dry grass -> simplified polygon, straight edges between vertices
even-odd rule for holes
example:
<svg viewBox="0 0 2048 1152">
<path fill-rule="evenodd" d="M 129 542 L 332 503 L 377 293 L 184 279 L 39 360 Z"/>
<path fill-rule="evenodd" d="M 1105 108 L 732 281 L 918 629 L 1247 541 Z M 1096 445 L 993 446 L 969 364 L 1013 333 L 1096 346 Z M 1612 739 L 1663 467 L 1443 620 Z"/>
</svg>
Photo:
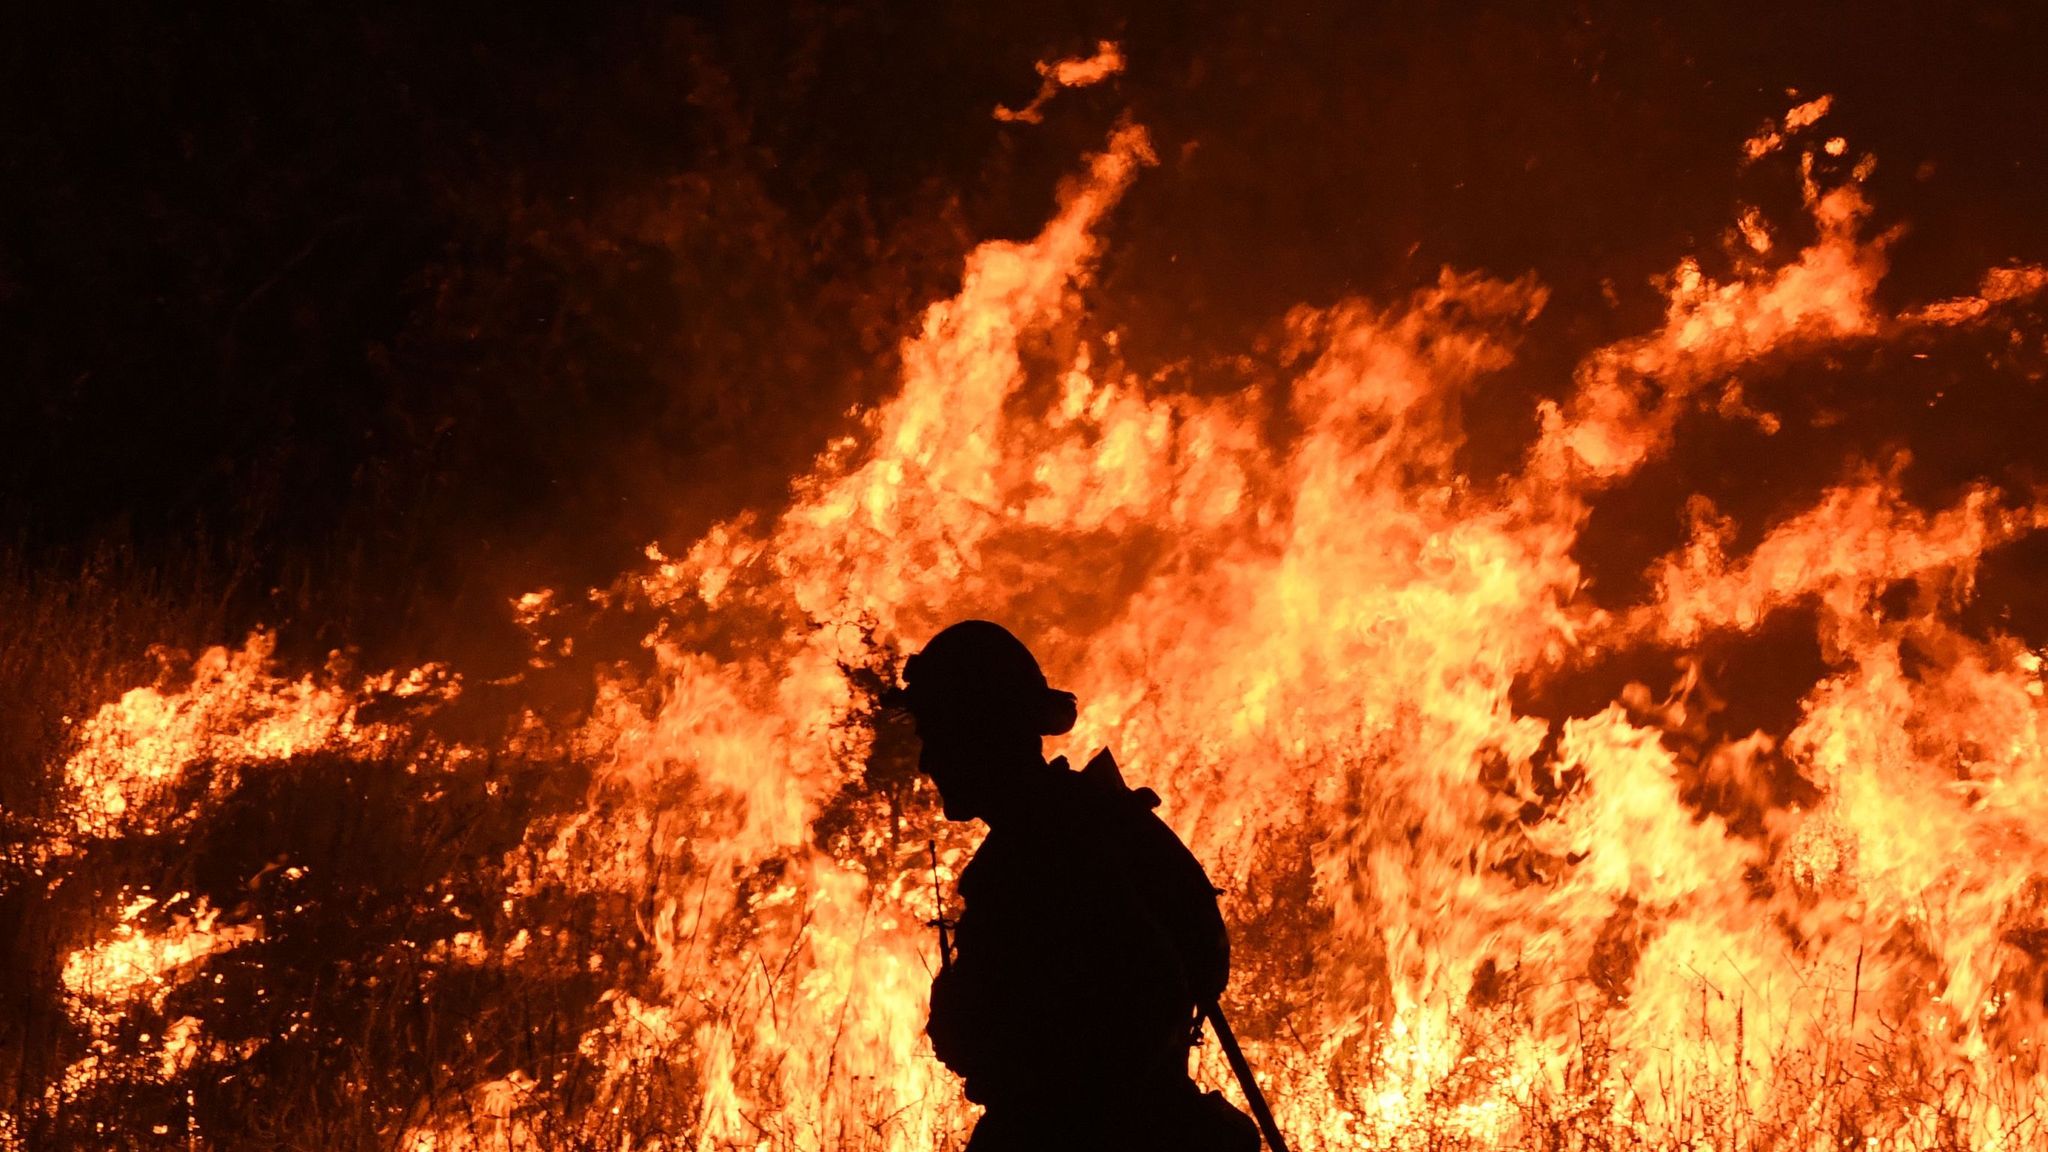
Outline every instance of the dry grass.
<svg viewBox="0 0 2048 1152">
<path fill-rule="evenodd" d="M 417 717 L 412 738 L 369 759 L 322 753 L 192 780 L 213 798 L 158 834 L 94 841 L 60 857 L 37 851 L 65 833 L 58 776 L 72 717 L 175 664 L 151 653 L 166 642 L 191 647 L 230 636 L 225 584 L 163 575 L 105 553 L 65 580 L 17 570 L 0 573 L 0 680 L 6 856 L 0 863 L 0 922 L 10 990 L 0 1022 L 0 1148 L 385 1149 L 425 1122 L 478 1147 L 551 1150 L 697 1146 L 699 1059 L 685 1040 L 620 1036 L 608 992 L 660 1000 L 643 893 L 529 888 L 514 919 L 500 903 L 514 876 L 546 874 L 528 856 L 554 821 L 604 799 L 581 764 L 504 755 L 452 762 L 432 716 Z M 1279 1082 L 1315 1083 L 1354 1119 L 1296 1135 L 1299 1152 L 1349 1145 L 1423 1152 L 1646 1150 L 1956 1152 L 2041 1146 L 2047 1140 L 2028 1069 L 2012 1063 L 1984 1076 L 1930 1062 L 1925 1045 L 1851 1001 L 1817 1048 L 1793 1051 L 1763 1035 L 1647 1058 L 1615 1051 L 1598 1020 L 1582 1021 L 1561 1075 L 1508 1089 L 1527 1027 L 1510 995 L 1464 1014 L 1453 1074 L 1418 1088 L 1377 1045 L 1356 1043 L 1334 1058 L 1307 1045 L 1289 1023 L 1302 1006 L 1273 991 L 1315 987 L 1318 960 L 1307 945 L 1324 922 L 1305 863 L 1311 829 L 1274 837 L 1247 890 L 1231 902 L 1240 941 L 1238 1024 Z M 97 1037 L 74 1017 L 58 979 L 64 956 L 110 929 L 125 892 L 191 893 L 147 913 L 160 926 L 204 896 L 227 923 L 263 923 L 263 937 L 197 962 L 158 1002 L 134 1005 Z M 797 1132 L 759 1117 L 762 1148 L 885 1148 L 904 1102 L 879 1100 L 829 1133 Z M 165 1072 L 164 1030 L 182 1016 L 198 1017 L 210 1044 L 189 1065 Z M 464 933 L 501 954 L 522 928 L 530 931 L 517 963 L 465 961 Z M 910 1103 L 937 1113 L 953 1147 L 970 1121 L 952 1100 Z M 1391 1088 L 1412 1102 L 1396 1118 L 1376 1101 Z M 92 1074 L 64 1088 L 65 1070 L 96 1056 Z M 1494 1123 L 1474 1125 L 1474 1102 L 1492 1102 Z M 1201 1054 L 1212 1083 L 1223 1080 L 1212 1045 Z"/>
</svg>

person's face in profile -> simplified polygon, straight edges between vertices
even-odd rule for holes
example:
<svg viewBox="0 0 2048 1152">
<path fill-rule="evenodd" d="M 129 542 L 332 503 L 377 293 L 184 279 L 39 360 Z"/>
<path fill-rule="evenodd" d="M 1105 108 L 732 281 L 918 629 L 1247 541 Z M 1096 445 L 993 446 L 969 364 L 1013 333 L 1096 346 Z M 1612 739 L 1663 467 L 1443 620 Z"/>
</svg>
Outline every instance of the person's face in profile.
<svg viewBox="0 0 2048 1152">
<path fill-rule="evenodd" d="M 984 742 L 976 734 L 976 725 L 966 718 L 956 715 L 920 715 L 915 718 L 920 745 L 919 770 L 931 778 L 941 797 L 945 817 L 956 822 L 986 817 L 986 781 L 989 770 Z"/>
<path fill-rule="evenodd" d="M 944 814 L 950 820 L 989 819 L 1002 802 L 1005 776 L 1040 761 L 1042 740 L 1015 720 L 999 715 L 980 715 L 970 711 L 933 711 L 914 716 L 920 743 L 919 769 L 932 779 L 941 796 Z"/>
</svg>

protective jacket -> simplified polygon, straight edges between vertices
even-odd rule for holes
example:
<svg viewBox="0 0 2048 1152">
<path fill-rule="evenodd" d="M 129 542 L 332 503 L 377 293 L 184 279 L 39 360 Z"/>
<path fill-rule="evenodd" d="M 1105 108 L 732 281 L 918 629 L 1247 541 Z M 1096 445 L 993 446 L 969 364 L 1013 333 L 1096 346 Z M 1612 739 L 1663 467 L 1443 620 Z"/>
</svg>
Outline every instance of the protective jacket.
<svg viewBox="0 0 2048 1152">
<path fill-rule="evenodd" d="M 1106 749 L 1078 773 L 1056 759 L 1028 780 L 1022 803 L 986 839 L 959 881 L 965 907 L 957 928 L 957 953 L 934 982 L 928 1031 L 939 1059 L 965 1079 L 967 1097 L 987 1110 L 969 1146 L 970 1152 L 1005 1152 L 1009 1149 L 1249 1150 L 1258 1148 L 1257 1130 L 1216 1093 L 1201 1094 L 1186 1074 L 1188 1049 L 1196 1034 L 1196 1005 L 1219 996 L 1228 978 L 1228 940 L 1209 880 L 1190 852 L 1153 811 L 1159 800 L 1149 789 L 1128 789 Z"/>
</svg>

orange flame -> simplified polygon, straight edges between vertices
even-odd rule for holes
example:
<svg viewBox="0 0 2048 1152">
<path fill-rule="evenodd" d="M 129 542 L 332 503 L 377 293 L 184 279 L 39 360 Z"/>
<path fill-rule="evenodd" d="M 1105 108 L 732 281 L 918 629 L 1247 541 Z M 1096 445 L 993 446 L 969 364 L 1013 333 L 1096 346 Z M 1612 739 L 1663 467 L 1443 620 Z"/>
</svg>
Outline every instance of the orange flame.
<svg viewBox="0 0 2048 1152">
<path fill-rule="evenodd" d="M 1513 361 L 1519 335 L 1547 302 L 1541 284 L 1452 271 L 1404 301 L 1296 309 L 1288 318 L 1284 393 L 1170 394 L 1127 374 L 1109 337 L 1086 337 L 1084 301 L 1108 212 L 1152 159 L 1144 129 L 1124 124 L 1070 184 L 1038 237 L 977 247 L 955 298 L 933 304 L 902 350 L 902 387 L 819 460 L 780 516 L 735 518 L 621 583 L 617 598 L 656 612 L 651 675 L 609 673 L 571 747 L 600 767 L 586 809 L 537 831 L 508 913 L 545 887 L 630 894 L 653 979 L 605 995 L 609 1016 L 578 1041 L 607 1071 L 589 1133 L 651 1078 L 674 1078 L 693 1107 L 683 1128 L 637 1147 L 910 1149 L 956 1141 L 972 1117 L 922 1038 L 932 898 L 920 840 L 861 785 L 879 746 L 851 668 L 869 668 L 965 615 L 1016 622 L 1084 705 L 1071 749 L 1112 744 L 1228 892 L 1241 973 L 1230 1005 L 1301 1149 L 1543 1146 L 1558 1131 L 1571 1146 L 1836 1147 L 1846 1131 L 1920 1147 L 1939 1129 L 1986 1150 L 2035 1146 L 2044 969 L 2036 947 L 2048 860 L 2048 720 L 2040 652 L 1957 625 L 1981 556 L 2042 526 L 2048 501 L 1981 486 L 1933 514 L 1904 497 L 1900 460 L 1848 463 L 1837 483 L 1738 556 L 1734 522 L 1696 499 L 1685 545 L 1652 563 L 1641 602 L 1605 610 L 1588 597 L 1574 553 L 1596 496 L 1673 450 L 1683 416 L 1701 411 L 1780 427 L 1742 397 L 1740 376 L 1766 358 L 1878 341 L 1914 328 L 1983 324 L 2048 288 L 2038 267 L 1994 271 L 1978 296 L 1887 316 L 1876 302 L 1888 238 L 1868 235 L 1867 161 L 1836 185 L 1802 166 L 1814 241 L 1770 265 L 1771 230 L 1744 216 L 1752 259 L 1722 283 L 1687 259 L 1668 275 L 1662 326 L 1587 355 L 1514 474 L 1484 486 L 1459 471 L 1462 398 Z M 207 654 L 186 693 L 131 692 L 86 726 L 71 768 L 83 830 L 106 830 L 199 758 L 245 765 L 334 741 L 377 741 L 353 702 L 436 674 L 342 690 L 270 672 L 266 638 Z M 1711 702 L 1696 651 L 1795 608 L 1812 613 L 1827 674 L 1804 694 L 1795 724 L 1677 750 Z M 537 1147 L 546 1092 L 521 1070 L 414 1124 L 409 1148 Z M 1551 719 L 1518 702 L 1519 687 L 1643 648 L 1694 654 L 1668 698 L 1639 683 L 1584 714 Z M 1800 139 L 1829 109 L 1825 96 L 1797 107 L 1745 149 L 1752 161 Z M 1026 369 L 1024 341 L 1056 330 L 1073 353 L 1050 382 Z M 517 963 L 536 922 L 495 952 L 476 938 L 450 944 L 449 963 Z M 1764 813 L 1752 827 L 1689 791 L 1704 777 Z M 957 828 L 944 834 L 949 873 L 972 845 Z M 514 607 L 531 627 L 552 601 L 534 592 Z M 120 940 L 73 958 L 108 963 Z"/>
</svg>

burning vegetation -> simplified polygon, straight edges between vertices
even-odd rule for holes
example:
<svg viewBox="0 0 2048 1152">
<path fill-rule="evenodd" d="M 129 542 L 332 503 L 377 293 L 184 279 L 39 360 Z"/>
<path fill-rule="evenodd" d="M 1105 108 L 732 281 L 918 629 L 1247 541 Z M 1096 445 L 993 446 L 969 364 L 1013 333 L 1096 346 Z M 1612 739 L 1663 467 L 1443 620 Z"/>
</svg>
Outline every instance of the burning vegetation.
<svg viewBox="0 0 2048 1152">
<path fill-rule="evenodd" d="M 1912 357 L 1981 356 L 2002 387 L 2039 394 L 2048 360 L 2048 268 L 1992 266 L 1969 295 L 1900 301 L 1883 291 L 1895 230 L 1873 226 L 1873 156 L 1833 129 L 1828 97 L 1803 100 L 1718 155 L 1788 182 L 1789 215 L 1730 203 L 1726 242 L 1667 270 L 1661 320 L 1586 352 L 1550 393 L 1527 399 L 1528 440 L 1498 475 L 1472 465 L 1466 407 L 1517 358 L 1551 291 L 1535 277 L 1453 267 L 1403 299 L 1344 298 L 1287 312 L 1236 387 L 1138 374 L 1094 311 L 1120 200 L 1158 164 L 1146 124 L 1125 117 L 1074 168 L 1035 235 L 981 243 L 900 346 L 887 399 L 856 410 L 779 506 L 735 515 L 598 586 L 537 588 L 503 606 L 529 640 L 524 672 L 481 682 L 455 662 L 394 669 L 292 664 L 265 631 L 191 655 L 162 652 L 154 679 L 114 686 L 62 725 L 47 817 L 15 820 L 5 883 L 52 905 L 60 1013 L 27 1035 L 50 1059 L 21 1058 L 0 1146 L 919 1150 L 957 1145 L 972 1116 L 921 1032 L 934 960 L 931 839 L 948 887 L 975 833 L 941 822 L 899 723 L 876 707 L 903 654 L 951 619 L 989 616 L 1023 630 L 1083 707 L 1067 752 L 1110 746 L 1223 888 L 1237 960 L 1227 1008 L 1297 1149 L 2028 1149 L 2042 1146 L 2048 999 L 2048 655 L 1985 605 L 1983 569 L 2048 525 L 2048 492 L 1996 478 L 1990 462 L 1930 505 L 1905 450 L 1807 460 L 1818 495 L 1762 520 L 1675 485 L 1681 542 L 1589 573 L 1606 493 L 1737 440 L 1756 459 L 1815 452 L 1848 393 Z M 1024 123 L 1062 88 L 1114 77 L 1125 57 L 1110 45 L 1045 67 Z M 1195 1053 L 1205 1084 L 1237 1093 L 1213 1045 Z M 624 633 L 639 653 L 593 660 L 582 651 Z"/>
</svg>

